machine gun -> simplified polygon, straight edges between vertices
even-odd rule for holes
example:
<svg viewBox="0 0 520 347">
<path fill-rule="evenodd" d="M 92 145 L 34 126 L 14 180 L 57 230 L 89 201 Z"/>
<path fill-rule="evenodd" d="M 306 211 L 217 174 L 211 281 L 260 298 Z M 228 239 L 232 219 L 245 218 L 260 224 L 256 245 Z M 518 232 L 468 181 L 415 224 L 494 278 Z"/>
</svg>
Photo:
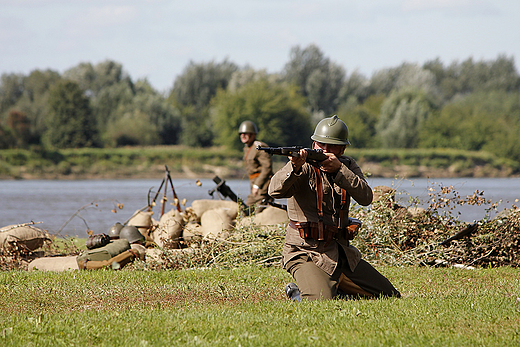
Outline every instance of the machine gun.
<svg viewBox="0 0 520 347">
<path fill-rule="evenodd" d="M 317 149 L 305 148 L 303 146 L 281 147 L 265 147 L 257 146 L 256 149 L 264 151 L 270 154 L 277 155 L 297 157 L 301 156 L 299 153 L 301 149 L 306 150 L 307 154 L 307 161 L 311 163 L 317 163 L 322 161 L 328 158 L 328 156 L 321 149 Z"/>
<path fill-rule="evenodd" d="M 229 198 L 233 201 L 238 203 L 243 206 L 247 208 L 247 206 L 242 199 L 238 197 L 226 183 L 224 179 L 223 181 L 219 176 L 214 176 L 213 180 L 217 185 L 216 187 L 208 191 L 208 194 L 213 197 L 213 194 L 217 191 L 225 197 Z"/>
</svg>

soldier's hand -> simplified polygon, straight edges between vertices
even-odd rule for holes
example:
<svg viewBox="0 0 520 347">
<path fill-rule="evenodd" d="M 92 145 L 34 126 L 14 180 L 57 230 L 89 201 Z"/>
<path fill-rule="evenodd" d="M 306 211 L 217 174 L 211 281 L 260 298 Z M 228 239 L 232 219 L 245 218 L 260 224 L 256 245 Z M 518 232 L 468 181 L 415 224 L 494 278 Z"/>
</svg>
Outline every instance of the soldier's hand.
<svg viewBox="0 0 520 347">
<path fill-rule="evenodd" d="M 301 155 L 298 157 L 289 156 L 289 159 L 293 166 L 293 170 L 296 172 L 300 171 L 301 168 L 305 162 L 307 157 L 307 153 L 304 149 L 300 149 L 299 154 Z"/>
<path fill-rule="evenodd" d="M 325 153 L 328 157 L 328 159 L 323 160 L 320 164 L 320 169 L 325 172 L 330 173 L 334 173 L 338 172 L 341 167 L 342 164 L 336 156 L 332 153 Z"/>
</svg>

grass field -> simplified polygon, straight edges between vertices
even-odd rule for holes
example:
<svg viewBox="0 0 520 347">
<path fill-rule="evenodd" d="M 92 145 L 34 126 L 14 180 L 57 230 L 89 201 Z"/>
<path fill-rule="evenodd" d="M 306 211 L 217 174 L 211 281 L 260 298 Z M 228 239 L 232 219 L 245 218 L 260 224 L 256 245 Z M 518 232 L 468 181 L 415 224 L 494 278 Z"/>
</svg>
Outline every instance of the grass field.
<svg viewBox="0 0 520 347">
<path fill-rule="evenodd" d="M 471 270 L 447 268 L 395 267 L 378 268 L 402 292 L 402 299 L 358 300 L 296 303 L 284 299 L 283 287 L 292 278 L 281 268 L 241 267 L 229 270 L 138 271 L 134 270 L 50 273 L 18 271 L 0 272 L 0 346 L 324 346 L 520 346 L 520 275 L 517 269 L 507 267 Z"/>
</svg>

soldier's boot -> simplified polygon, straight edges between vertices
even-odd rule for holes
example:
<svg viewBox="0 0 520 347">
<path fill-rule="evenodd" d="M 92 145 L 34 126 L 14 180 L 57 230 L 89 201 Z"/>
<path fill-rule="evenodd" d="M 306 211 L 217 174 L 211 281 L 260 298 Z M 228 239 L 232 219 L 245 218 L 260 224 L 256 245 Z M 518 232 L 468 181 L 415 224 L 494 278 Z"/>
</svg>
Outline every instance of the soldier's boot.
<svg viewBox="0 0 520 347">
<path fill-rule="evenodd" d="M 301 297 L 300 292 L 298 286 L 294 283 L 290 283 L 285 286 L 285 292 L 287 296 L 289 299 L 294 301 L 301 302 Z"/>
</svg>

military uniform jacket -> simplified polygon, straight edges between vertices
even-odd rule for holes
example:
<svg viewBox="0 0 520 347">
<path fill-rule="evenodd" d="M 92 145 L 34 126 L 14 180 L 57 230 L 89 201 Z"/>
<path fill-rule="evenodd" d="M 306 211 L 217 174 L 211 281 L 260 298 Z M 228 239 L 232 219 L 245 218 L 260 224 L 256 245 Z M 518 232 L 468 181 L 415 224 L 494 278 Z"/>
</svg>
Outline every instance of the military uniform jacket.
<svg viewBox="0 0 520 347">
<path fill-rule="evenodd" d="M 256 184 L 259 188 L 258 195 L 266 195 L 268 190 L 269 180 L 273 176 L 272 165 L 272 160 L 271 155 L 264 151 L 260 151 L 256 149 L 257 146 L 268 147 L 267 144 L 260 141 L 254 141 L 251 146 L 245 145 L 244 148 L 244 160 L 247 173 L 250 179 L 251 187 Z"/>
<path fill-rule="evenodd" d="M 314 167 L 308 163 L 304 164 L 299 172 L 294 172 L 292 164 L 289 162 L 276 173 L 271 180 L 269 187 L 269 194 L 274 198 L 287 198 L 287 207 L 289 219 L 296 222 L 318 222 L 317 196 L 316 192 L 317 186 L 316 173 Z M 323 191 L 323 218 L 324 224 L 338 226 L 338 221 L 341 202 L 341 188 L 345 188 L 347 195 L 347 200 L 344 208 L 343 221 L 348 221 L 348 211 L 351 197 L 361 205 L 368 206 L 373 200 L 372 190 L 366 181 L 360 168 L 351 157 L 342 156 L 339 159 L 343 164 L 338 172 L 334 175 L 319 171 L 322 179 Z M 353 271 L 361 259 L 361 255 L 358 249 L 350 245 L 348 240 L 335 239 L 327 245 L 325 241 L 301 238 L 298 231 L 288 226 L 282 255 L 284 267 L 292 259 L 302 254 L 307 254 L 317 266 L 330 275 L 335 271 L 339 257 L 339 247 L 342 247 L 347 257 L 350 269 Z"/>
</svg>

